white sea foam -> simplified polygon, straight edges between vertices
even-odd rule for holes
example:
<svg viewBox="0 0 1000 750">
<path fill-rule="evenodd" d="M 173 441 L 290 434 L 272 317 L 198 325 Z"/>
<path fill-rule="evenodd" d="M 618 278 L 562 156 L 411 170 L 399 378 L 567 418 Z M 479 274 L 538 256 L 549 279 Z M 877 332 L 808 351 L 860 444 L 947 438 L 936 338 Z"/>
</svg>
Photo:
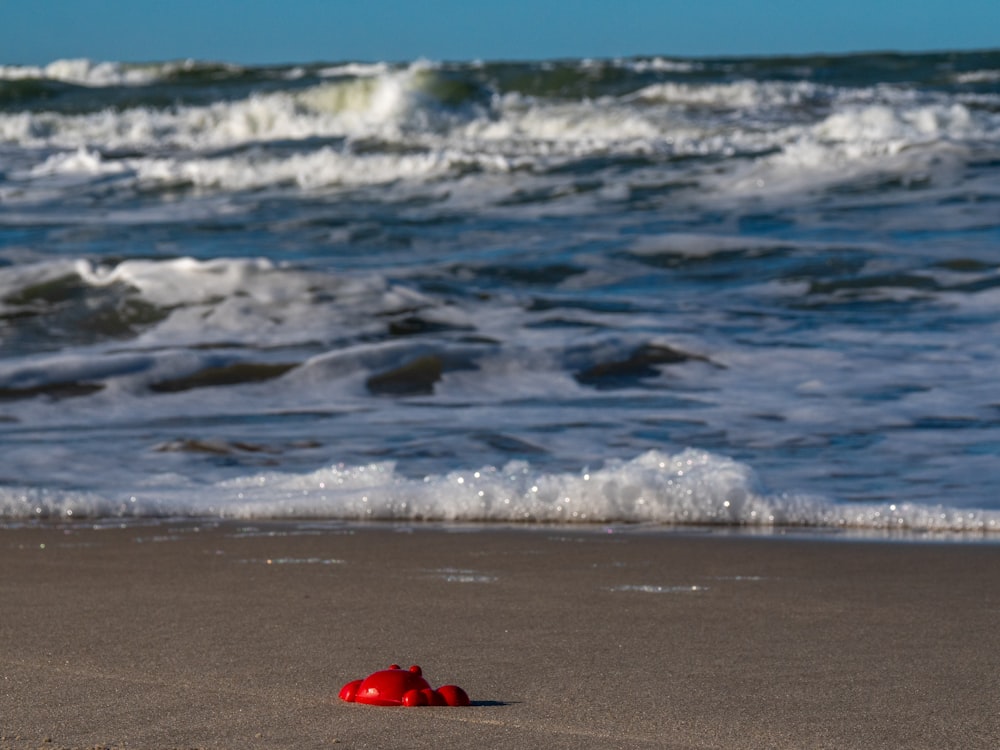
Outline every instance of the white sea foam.
<svg viewBox="0 0 1000 750">
<path fill-rule="evenodd" d="M 992 127 L 992 118 L 975 120 L 964 106 L 956 104 L 949 106 L 923 106 L 905 110 L 879 105 L 849 108 L 835 112 L 814 125 L 790 127 L 771 137 L 783 145 L 779 151 L 705 178 L 707 186 L 713 186 L 724 194 L 753 194 L 784 199 L 793 194 L 802 195 L 835 184 L 856 181 L 868 175 L 879 176 L 899 175 L 906 181 L 934 180 L 947 182 L 972 156 L 972 150 L 965 144 L 987 136 L 983 128 Z"/>
<path fill-rule="evenodd" d="M 245 340 L 248 335 L 257 346 L 329 339 L 345 328 L 357 333 L 373 325 L 374 318 L 400 310 L 434 306 L 433 302 L 412 290 L 389 284 L 383 275 L 340 276 L 280 267 L 265 259 L 197 261 L 188 257 L 164 261 L 126 261 L 112 267 L 96 266 L 87 261 L 78 261 L 73 268 L 84 282 L 98 287 L 121 283 L 137 290 L 144 301 L 172 311 L 168 318 L 138 338 L 139 345 L 171 346 L 193 342 Z"/>
<path fill-rule="evenodd" d="M 430 63 L 418 63 L 405 67 L 344 68 L 343 76 L 304 90 L 254 94 L 246 99 L 156 109 L 143 107 L 72 114 L 49 112 L 0 114 L 0 140 L 38 151 L 40 160 L 26 169 L 13 168 L 4 187 L 6 201 L 44 200 L 88 179 L 113 178 L 123 185 L 187 185 L 204 190 L 235 191 L 291 187 L 306 190 L 439 180 L 467 173 L 531 176 L 588 157 L 644 155 L 667 160 L 662 167 L 635 173 L 655 183 L 671 176 L 671 156 L 722 157 L 730 160 L 723 166 L 691 167 L 692 188 L 717 196 L 794 195 L 872 174 L 928 174 L 942 179 L 972 158 L 972 149 L 994 138 L 1000 119 L 990 108 L 972 107 L 956 100 L 924 101 L 899 88 L 835 90 L 809 82 L 657 83 L 621 98 L 546 100 L 517 93 L 447 106 L 427 93 L 437 71 Z M 328 140 L 314 148 L 272 152 L 257 146 L 274 142 L 304 142 L 310 139 Z M 743 125 L 736 127 L 702 108 L 740 111 Z M 375 138 L 399 148 L 353 150 L 350 144 Z M 802 114 L 803 102 L 818 100 L 820 117 Z M 630 185 L 615 181 L 616 194 L 625 200 Z"/>
<path fill-rule="evenodd" d="M 638 523 L 753 527 L 766 528 L 796 526 L 901 531 L 928 530 L 990 533 L 1000 530 L 1000 513 L 892 503 L 836 505 L 815 497 L 767 494 L 748 466 L 708 452 L 689 450 L 673 455 L 652 451 L 629 461 L 609 461 L 603 468 L 563 474 L 540 473 L 524 462 L 413 479 L 398 474 L 391 463 L 356 466 L 335 466 L 306 474 L 260 473 L 197 488 L 177 476 L 150 477 L 146 485 L 123 497 L 51 490 L 0 489 L 0 516 L 10 519 L 41 517 L 90 517 L 203 516 L 225 518 L 324 518 L 328 519 L 487 522 Z"/>
<path fill-rule="evenodd" d="M 437 302 L 401 285 L 390 284 L 382 274 L 334 275 L 280 266 L 265 259 L 197 261 L 189 257 L 160 261 L 133 260 L 107 266 L 80 259 L 0 267 L 0 314 L 16 316 L 32 309 L 32 301 L 18 302 L 21 289 L 55 284 L 74 277 L 95 290 L 115 288 L 115 294 L 162 311 L 162 317 L 137 331 L 128 347 L 139 353 L 131 354 L 114 340 L 55 353 L 0 359 L 0 385 L 11 388 L 35 387 L 45 383 L 105 381 L 116 388 L 135 389 L 166 378 L 182 377 L 201 368 L 229 364 L 240 358 L 221 357 L 205 347 L 238 345 L 252 348 L 287 347 L 339 340 L 348 332 L 353 338 L 382 332 L 380 317 L 408 310 L 427 310 L 428 319 L 441 318 Z M 370 353 L 380 346 L 348 350 L 353 372 L 358 374 L 363 362 L 380 362 L 386 357 Z M 84 422 L 92 418 L 85 409 L 77 418 Z M 175 347 L 200 346 L 195 352 Z M 305 374 L 318 363 L 303 365 Z M 105 396 L 114 403 L 114 388 Z"/>
<path fill-rule="evenodd" d="M 648 102 L 660 102 L 677 105 L 696 105 L 735 109 L 753 109 L 765 106 L 796 106 L 809 99 L 816 97 L 822 89 L 814 83 L 805 81 L 784 83 L 751 81 L 747 80 L 724 84 L 699 85 L 671 82 L 650 85 L 637 92 L 633 97 Z"/>
<path fill-rule="evenodd" d="M 137 86 L 148 85 L 174 73 L 193 69 L 200 64 L 190 59 L 161 63 L 139 64 L 129 64 L 117 62 L 95 61 L 83 58 L 56 60 L 44 66 L 18 66 L 10 65 L 0 66 L 0 80 L 47 79 L 96 88 L 116 86 Z M 230 70 L 236 71 L 239 67 L 232 65 L 227 65 Z"/>
<path fill-rule="evenodd" d="M 288 93 L 256 96 L 234 102 L 214 103 L 207 106 L 188 106 L 169 109 L 131 108 L 120 112 L 108 110 L 77 115 L 66 115 L 53 112 L 21 113 L 0 116 L 0 139 L 17 142 L 32 148 L 53 147 L 70 149 L 87 148 L 103 150 L 128 149 L 162 150 L 170 146 L 191 149 L 221 148 L 257 140 L 289 139 L 342 134 L 343 128 L 316 115 L 304 115 L 297 112 L 294 98 Z"/>
<path fill-rule="evenodd" d="M 992 69 L 979 70 L 956 74 L 954 77 L 955 81 L 962 84 L 979 83 L 991 83 L 1000 81 L 1000 70 Z"/>
<path fill-rule="evenodd" d="M 350 62 L 338 65 L 327 66 L 316 72 L 320 77 L 338 77 L 345 76 L 372 77 L 385 74 L 391 70 L 392 66 L 385 62 L 367 63 Z"/>
<path fill-rule="evenodd" d="M 616 64 L 638 73 L 650 72 L 683 73 L 693 72 L 704 68 L 703 64 L 696 61 L 676 60 L 659 57 L 645 59 L 631 60 L 616 60 Z"/>
</svg>

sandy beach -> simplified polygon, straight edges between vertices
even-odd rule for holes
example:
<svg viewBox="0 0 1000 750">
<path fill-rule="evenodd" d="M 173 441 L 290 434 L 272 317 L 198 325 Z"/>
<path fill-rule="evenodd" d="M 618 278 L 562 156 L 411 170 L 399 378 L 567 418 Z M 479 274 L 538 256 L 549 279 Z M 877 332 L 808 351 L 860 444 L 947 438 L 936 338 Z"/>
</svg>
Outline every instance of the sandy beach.
<svg viewBox="0 0 1000 750">
<path fill-rule="evenodd" d="M 1000 545 L 839 541 L 608 529 L 535 528 L 483 530 L 278 523 L 200 524 L 175 522 L 95 530 L 84 524 L 0 530 L 3 655 L 0 664 L 0 748 L 468 748 L 659 747 L 670 748 L 997 748 L 1000 736 Z M 339 687 L 391 663 L 419 664 L 433 686 L 451 682 L 467 689 L 471 708 L 379 708 L 340 702 Z"/>
</svg>

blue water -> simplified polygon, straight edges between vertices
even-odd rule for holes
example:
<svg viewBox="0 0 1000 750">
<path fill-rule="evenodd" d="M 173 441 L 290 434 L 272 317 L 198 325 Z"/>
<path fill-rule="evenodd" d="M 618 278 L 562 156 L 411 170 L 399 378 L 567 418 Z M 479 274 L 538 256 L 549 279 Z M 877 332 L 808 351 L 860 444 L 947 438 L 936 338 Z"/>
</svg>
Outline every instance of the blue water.
<svg viewBox="0 0 1000 750">
<path fill-rule="evenodd" d="M 496 64 L 329 64 L 259 68 L 182 61 L 141 66 L 66 60 L 40 68 L 0 66 L 0 513 L 5 517 L 227 516 L 685 523 L 763 526 L 794 524 L 875 529 L 1000 530 L 1000 330 L 1000 52 L 697 61 L 651 58 Z"/>
</svg>

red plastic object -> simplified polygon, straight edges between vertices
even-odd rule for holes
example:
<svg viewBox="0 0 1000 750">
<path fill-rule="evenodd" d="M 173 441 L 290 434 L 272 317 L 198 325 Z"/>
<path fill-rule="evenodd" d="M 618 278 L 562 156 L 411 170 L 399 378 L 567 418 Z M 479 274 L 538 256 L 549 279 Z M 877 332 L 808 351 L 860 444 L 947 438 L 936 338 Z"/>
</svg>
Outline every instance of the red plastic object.
<svg viewBox="0 0 1000 750">
<path fill-rule="evenodd" d="M 339 694 L 341 700 L 379 706 L 470 706 L 470 699 L 463 689 L 454 685 L 445 685 L 434 691 L 423 677 L 421 668 L 415 665 L 406 670 L 393 663 L 388 669 L 375 672 L 362 680 L 355 680 L 344 685 Z"/>
</svg>

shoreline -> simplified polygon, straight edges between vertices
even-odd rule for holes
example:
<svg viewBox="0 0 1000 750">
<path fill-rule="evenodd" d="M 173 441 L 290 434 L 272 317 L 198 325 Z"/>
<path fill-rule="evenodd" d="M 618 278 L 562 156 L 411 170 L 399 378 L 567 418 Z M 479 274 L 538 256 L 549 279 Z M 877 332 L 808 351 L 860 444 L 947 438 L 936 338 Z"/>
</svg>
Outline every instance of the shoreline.
<svg viewBox="0 0 1000 750">
<path fill-rule="evenodd" d="M 1000 633 L 1000 548 L 993 544 L 881 543 L 833 537 L 835 545 L 782 536 L 682 532 L 652 533 L 632 526 L 604 531 L 563 526 L 482 528 L 288 521 L 186 522 L 159 519 L 156 523 L 96 528 L 83 522 L 0 528 L 5 650 L 0 698 L 0 748 L 248 748 L 393 747 L 574 747 L 598 743 L 614 747 L 717 748 L 994 748 L 1000 738 Z M 471 708 L 384 709 L 339 702 L 340 686 L 393 663 L 420 664 L 432 685 L 459 684 L 473 699 Z"/>
<path fill-rule="evenodd" d="M 324 532 L 362 531 L 468 533 L 522 532 L 529 533 L 557 531 L 604 536 L 610 534 L 643 536 L 782 540 L 852 543 L 1000 545 L 1000 533 L 982 529 L 968 530 L 925 528 L 877 528 L 857 526 L 829 526 L 802 524 L 775 524 L 769 525 L 641 522 L 468 521 L 391 519 L 348 519 L 317 517 L 276 517 L 244 518 L 209 516 L 168 516 L 94 517 L 80 516 L 67 518 L 35 517 L 0 519 L 0 533 L 29 530 L 59 530 L 71 533 L 90 531 L 121 530 L 171 526 L 203 529 L 267 526 L 276 529 Z"/>
</svg>

